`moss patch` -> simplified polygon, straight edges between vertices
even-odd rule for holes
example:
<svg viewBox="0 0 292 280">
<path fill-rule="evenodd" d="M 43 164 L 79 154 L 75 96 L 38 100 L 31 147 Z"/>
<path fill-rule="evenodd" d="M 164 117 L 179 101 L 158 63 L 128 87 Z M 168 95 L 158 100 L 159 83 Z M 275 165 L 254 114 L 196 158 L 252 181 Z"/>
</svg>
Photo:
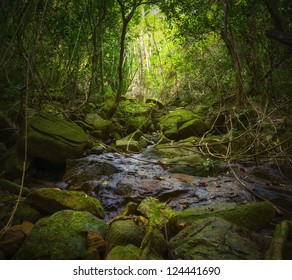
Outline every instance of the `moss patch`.
<svg viewBox="0 0 292 280">
<path fill-rule="evenodd" d="M 87 233 L 90 231 L 94 231 L 99 232 L 103 237 L 109 228 L 107 224 L 90 213 L 83 211 L 63 210 L 65 211 L 60 211 L 47 218 L 43 218 L 36 223 L 30 236 L 26 240 L 16 255 L 16 259 L 25 259 L 29 260 L 46 259 L 58 260 L 63 259 L 69 260 L 80 259 L 86 259 L 87 255 Z"/>
<path fill-rule="evenodd" d="M 42 189 L 35 190 L 26 198 L 25 202 L 42 211 L 50 214 L 62 210 L 67 209 L 71 209 L 79 211 L 87 211 L 100 218 L 104 218 L 104 211 L 102 206 L 99 200 L 89 196 L 82 192 L 74 191 L 69 191 L 56 189 L 46 188 L 40 188 Z"/>
</svg>

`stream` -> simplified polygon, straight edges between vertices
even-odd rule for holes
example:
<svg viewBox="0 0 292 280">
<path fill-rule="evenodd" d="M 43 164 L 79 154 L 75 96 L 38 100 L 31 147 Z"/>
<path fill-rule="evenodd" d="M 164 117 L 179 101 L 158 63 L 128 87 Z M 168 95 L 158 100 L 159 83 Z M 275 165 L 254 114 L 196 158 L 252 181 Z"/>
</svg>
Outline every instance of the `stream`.
<svg viewBox="0 0 292 280">
<path fill-rule="evenodd" d="M 107 221 L 120 214 L 124 206 L 130 202 L 138 203 L 147 197 L 154 197 L 165 203 L 175 210 L 181 210 L 192 207 L 215 204 L 221 202 L 233 202 L 241 204 L 261 199 L 266 199 L 279 206 L 282 211 L 292 212 L 292 189 L 291 180 L 282 175 L 273 165 L 265 165 L 257 167 L 251 164 L 242 165 L 236 164 L 234 168 L 235 173 L 226 172 L 214 177 L 201 177 L 178 173 L 171 173 L 162 166 L 158 159 L 154 159 L 145 151 L 144 153 L 127 156 L 117 153 L 105 153 L 101 155 L 91 155 L 78 159 L 68 160 L 65 174 L 60 182 L 55 183 L 54 187 L 69 190 L 83 191 L 90 195 L 99 199 L 103 205 L 106 215 L 105 220 Z"/>
</svg>

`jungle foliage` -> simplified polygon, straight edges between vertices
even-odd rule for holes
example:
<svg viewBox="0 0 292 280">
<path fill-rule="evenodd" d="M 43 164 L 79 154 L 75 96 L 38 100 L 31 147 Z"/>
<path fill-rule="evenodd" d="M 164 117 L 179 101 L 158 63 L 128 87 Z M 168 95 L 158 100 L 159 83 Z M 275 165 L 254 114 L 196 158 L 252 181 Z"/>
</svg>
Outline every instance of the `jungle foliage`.
<svg viewBox="0 0 292 280">
<path fill-rule="evenodd" d="M 31 0 L 11 1 L 3 0 L 0 9 L 0 31 L 1 35 L 0 58 L 0 76 L 1 98 L 7 100 L 22 100 L 26 91 L 30 103 L 39 106 L 43 103 L 57 101 L 67 105 L 69 110 L 91 102 L 102 108 L 105 101 L 111 101 L 109 115 L 114 114 L 120 101 L 125 95 L 145 101 L 149 97 L 155 97 L 168 101 L 179 97 L 188 101 L 211 101 L 233 98 L 233 104 L 239 107 L 244 107 L 248 97 L 264 104 L 268 102 L 272 105 L 283 103 L 287 110 L 291 103 L 290 94 L 292 89 L 291 76 L 291 25 L 290 18 L 292 10 L 291 1 L 285 0 L 251 0 L 216 0 L 198 1 L 154 0 L 150 1 L 134 0 L 69 0 L 65 1 L 47 0 Z"/>
</svg>

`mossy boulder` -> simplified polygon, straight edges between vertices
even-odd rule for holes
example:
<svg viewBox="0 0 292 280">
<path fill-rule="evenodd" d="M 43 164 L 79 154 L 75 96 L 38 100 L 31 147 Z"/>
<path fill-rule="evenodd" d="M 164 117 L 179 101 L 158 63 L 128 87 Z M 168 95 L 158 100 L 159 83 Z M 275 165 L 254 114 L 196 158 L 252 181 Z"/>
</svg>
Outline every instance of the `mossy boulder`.
<svg viewBox="0 0 292 280">
<path fill-rule="evenodd" d="M 147 98 L 145 102 L 147 104 L 151 104 L 155 105 L 160 109 L 162 110 L 165 106 L 164 103 L 156 98 Z"/>
<path fill-rule="evenodd" d="M 183 123 L 188 121 L 194 118 L 194 114 L 191 112 L 184 109 L 182 109 L 178 108 L 173 111 L 170 112 L 166 115 L 160 118 L 160 124 L 163 132 L 176 128 L 177 128 L 177 124 L 178 122 Z"/>
<path fill-rule="evenodd" d="M 49 217 L 39 220 L 35 225 L 31 233 L 19 250 L 16 255 L 16 259 L 36 260 L 40 259 L 55 260 L 62 260 L 86 259 L 88 255 L 87 240 L 88 232 L 97 232 L 104 236 L 105 236 L 109 226 L 103 221 L 88 212 L 84 211 L 63 210 L 56 213 Z"/>
<path fill-rule="evenodd" d="M 31 205 L 42 212 L 50 214 L 54 213 L 58 211 L 66 209 L 70 209 L 78 211 L 87 211 L 100 218 L 104 218 L 105 213 L 101 204 L 99 200 L 89 196 L 83 192 L 73 191 L 69 191 L 52 188 L 42 188 L 33 191 L 28 196 L 25 201 L 27 204 Z"/>
<path fill-rule="evenodd" d="M 77 158 L 83 155 L 84 150 L 89 144 L 89 139 L 81 127 L 73 123 L 58 118 L 52 115 L 41 113 L 30 118 L 28 124 L 28 153 L 30 157 L 43 159 L 55 163 L 65 163 L 67 159 Z"/>
<path fill-rule="evenodd" d="M 126 152 L 137 152 L 141 151 L 141 147 L 139 143 L 140 142 L 132 139 L 130 140 L 127 138 L 122 138 L 124 139 L 120 139 L 116 140 L 116 148 Z"/>
<path fill-rule="evenodd" d="M 185 210 L 176 213 L 176 217 L 177 221 L 180 226 L 185 226 L 190 224 L 198 219 L 206 218 L 212 216 L 219 217 L 224 219 L 230 222 L 249 229 L 254 231 L 258 231 L 266 226 L 271 222 L 275 215 L 275 210 L 273 206 L 270 202 L 266 201 L 265 202 L 251 203 L 244 205 L 239 205 L 232 203 L 223 202 L 219 204 L 189 208 Z"/>
<path fill-rule="evenodd" d="M 210 108 L 209 106 L 205 105 L 198 105 L 194 108 L 193 112 L 194 114 L 204 117 L 206 116 Z"/>
<path fill-rule="evenodd" d="M 105 138 L 109 136 L 112 130 L 114 130 L 114 124 L 109 120 L 103 119 L 102 117 L 95 113 L 89 113 L 91 114 L 87 114 L 85 118 L 85 122 L 89 125 L 92 126 L 93 132 L 92 131 L 93 136 L 97 137 L 98 138 Z"/>
<path fill-rule="evenodd" d="M 0 189 L 3 191 L 7 191 L 13 194 L 17 194 L 18 195 L 20 193 L 21 187 L 20 185 L 14 182 L 4 179 L 0 179 Z M 25 196 L 29 194 L 30 190 L 27 188 L 23 186 L 22 189 L 22 196 Z"/>
<path fill-rule="evenodd" d="M 143 116 L 135 116 L 133 117 L 129 117 L 127 121 L 126 120 L 126 125 L 128 133 L 131 133 L 139 129 L 142 129 L 144 131 L 149 127 L 150 123 L 149 119 L 147 117 Z"/>
<path fill-rule="evenodd" d="M 125 246 L 118 246 L 112 249 L 108 254 L 106 258 L 108 260 L 141 260 L 142 258 L 142 256 L 143 250 L 131 244 L 129 244 Z M 160 258 L 154 254 L 151 254 L 148 259 L 149 260 L 158 260 L 162 258 Z"/>
<path fill-rule="evenodd" d="M 21 221 L 27 221 L 33 223 L 37 222 L 42 216 L 41 213 L 29 205 L 23 202 L 21 202 L 18 207 L 15 214 L 16 219 L 17 219 Z"/>
<path fill-rule="evenodd" d="M 177 131 L 177 135 L 176 140 L 184 139 L 193 136 L 201 136 L 206 132 L 208 131 L 210 127 L 209 126 L 202 118 L 198 117 L 195 118 L 183 123 L 178 127 Z"/>
<path fill-rule="evenodd" d="M 192 224 L 181 231 L 174 237 L 170 240 L 169 244 L 170 250 L 173 256 L 178 259 L 193 260 L 244 260 L 242 259 L 252 260 L 263 259 L 265 244 L 259 236 L 246 229 L 233 224 L 219 217 L 208 217 L 210 218 L 196 220 Z"/>
<path fill-rule="evenodd" d="M 129 219 L 124 219 L 126 220 L 118 220 L 112 223 L 109 230 L 106 240 L 107 240 L 108 247 L 108 251 L 112 250 L 114 247 L 119 246 L 130 244 L 140 247 L 140 246 L 145 234 L 145 232 L 142 227 L 135 223 L 133 220 Z"/>
<path fill-rule="evenodd" d="M 151 109 L 151 106 L 137 102 L 135 99 L 125 99 L 120 102 L 117 112 L 117 116 L 120 118 L 125 118 L 139 116 L 143 116 L 148 117 Z"/>
</svg>

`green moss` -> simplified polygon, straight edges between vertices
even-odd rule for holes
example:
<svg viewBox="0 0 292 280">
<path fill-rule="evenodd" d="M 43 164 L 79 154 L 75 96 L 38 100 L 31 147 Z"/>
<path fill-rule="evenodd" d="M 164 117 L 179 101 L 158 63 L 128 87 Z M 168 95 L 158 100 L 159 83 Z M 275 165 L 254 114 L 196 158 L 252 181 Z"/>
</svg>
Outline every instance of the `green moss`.
<svg viewBox="0 0 292 280">
<path fill-rule="evenodd" d="M 139 248 L 131 244 L 129 244 L 125 246 L 118 246 L 112 249 L 108 254 L 106 258 L 108 260 L 141 260 L 142 258 L 142 250 Z M 157 260 L 162 259 L 152 253 L 149 257 L 148 260 Z"/>
<path fill-rule="evenodd" d="M 137 152 L 141 151 L 141 147 L 138 141 L 133 140 L 129 140 L 125 138 L 121 139 L 116 140 L 116 148 L 126 152 Z"/>
<path fill-rule="evenodd" d="M 21 186 L 18 184 L 14 182 L 8 181 L 10 180 L 0 179 L 0 189 L 3 190 L 7 191 L 13 194 L 17 194 L 17 196 L 20 192 Z M 22 196 L 25 196 L 29 194 L 30 190 L 28 188 L 24 187 L 22 189 Z"/>
<path fill-rule="evenodd" d="M 16 259 L 30 259 L 34 260 L 41 259 L 49 259 L 56 260 L 65 259 L 69 260 L 78 259 L 85 259 L 87 255 L 87 233 L 90 231 L 97 231 L 103 236 L 105 235 L 108 229 L 108 225 L 104 222 L 93 215 L 85 211 L 64 210 L 56 213 L 49 217 L 39 220 L 35 225 L 30 235 L 26 240 L 18 252 L 17 251 Z"/>
<path fill-rule="evenodd" d="M 100 201 L 94 198 L 89 196 L 82 192 L 61 190 L 49 188 L 43 188 L 32 191 L 25 201 L 25 202 L 37 208 L 46 213 L 53 213 L 61 210 L 68 209 L 72 209 L 78 211 L 87 211 L 100 218 L 104 218 L 104 211 Z"/>
<path fill-rule="evenodd" d="M 91 113 L 86 115 L 85 122 L 93 128 L 95 135 L 93 136 L 97 136 L 101 138 L 104 138 L 109 136 L 112 130 L 114 130 L 114 126 L 112 122 L 109 120 L 103 119 L 102 117 L 95 113 Z"/>
<path fill-rule="evenodd" d="M 50 115 L 40 114 L 41 115 L 34 116 L 29 119 L 28 132 L 28 152 L 29 156 L 44 159 L 56 163 L 63 163 L 70 158 L 76 158 L 82 155 L 84 148 L 89 145 L 89 141 L 88 137 L 81 128 L 77 125 Z"/>
<path fill-rule="evenodd" d="M 29 205 L 25 203 L 20 203 L 16 211 L 15 216 L 21 221 L 28 221 L 34 223 L 38 221 L 41 217 L 41 214 L 36 210 Z"/>
<path fill-rule="evenodd" d="M 143 251 L 139 248 L 131 244 L 129 244 L 125 246 L 117 246 L 112 249 L 108 254 L 106 258 L 108 260 L 140 260 L 140 256 L 142 252 Z"/>
<path fill-rule="evenodd" d="M 108 233 L 106 240 L 107 240 L 108 248 L 109 251 L 113 249 L 114 247 L 123 245 L 132 244 L 139 247 L 143 239 L 145 233 L 143 229 L 143 228 L 138 225 L 133 221 L 129 219 L 127 220 L 119 220 L 114 222 L 111 226 Z"/>
<path fill-rule="evenodd" d="M 249 229 L 254 231 L 258 231 L 268 225 L 272 220 L 274 218 L 275 212 L 274 208 L 270 202 L 260 202 L 256 203 L 252 203 L 244 205 L 237 205 L 233 203 L 221 203 L 217 205 L 212 205 L 187 209 L 179 212 L 178 211 L 176 217 L 179 225 L 184 225 L 191 224 L 193 221 L 211 216 L 220 217 L 230 222 Z"/>
<path fill-rule="evenodd" d="M 204 120 L 200 118 L 196 118 L 183 123 L 178 129 L 178 137 L 179 135 L 180 139 L 184 139 L 193 136 L 202 136 L 205 132 L 209 130 L 209 127 L 206 122 L 202 121 Z"/>
<path fill-rule="evenodd" d="M 177 127 L 177 123 L 180 122 L 185 122 L 192 119 L 194 116 L 195 115 L 191 112 L 183 109 L 177 109 L 160 118 L 160 124 L 163 131 L 166 131 Z"/>
</svg>

